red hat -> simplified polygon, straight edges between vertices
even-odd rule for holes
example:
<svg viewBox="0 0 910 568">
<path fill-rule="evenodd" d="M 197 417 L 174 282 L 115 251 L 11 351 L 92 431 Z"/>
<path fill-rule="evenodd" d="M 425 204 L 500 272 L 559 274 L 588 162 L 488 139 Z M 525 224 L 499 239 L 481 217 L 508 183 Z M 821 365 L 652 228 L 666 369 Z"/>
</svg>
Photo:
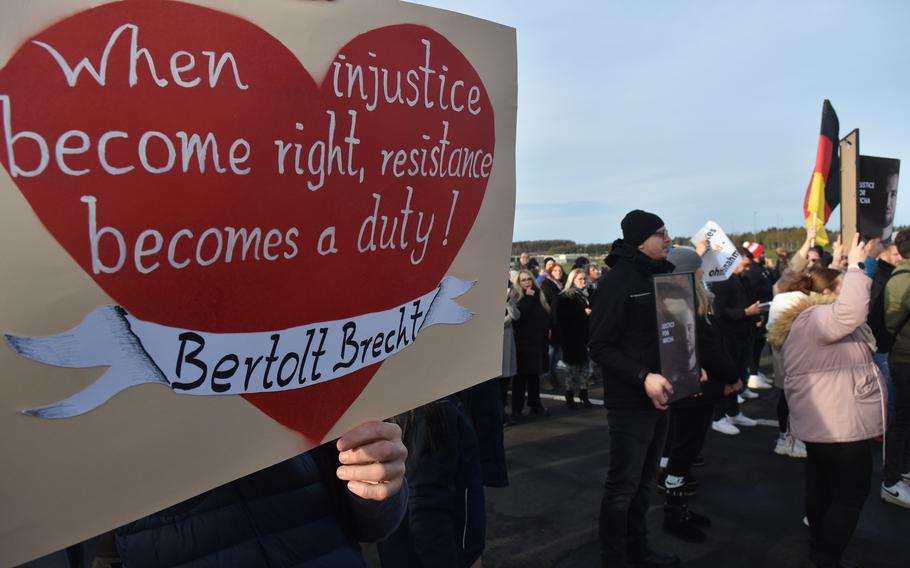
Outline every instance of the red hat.
<svg viewBox="0 0 910 568">
<path fill-rule="evenodd" d="M 742 246 L 747 249 L 755 259 L 762 256 L 764 252 L 764 247 L 759 243 L 745 241 Z"/>
</svg>

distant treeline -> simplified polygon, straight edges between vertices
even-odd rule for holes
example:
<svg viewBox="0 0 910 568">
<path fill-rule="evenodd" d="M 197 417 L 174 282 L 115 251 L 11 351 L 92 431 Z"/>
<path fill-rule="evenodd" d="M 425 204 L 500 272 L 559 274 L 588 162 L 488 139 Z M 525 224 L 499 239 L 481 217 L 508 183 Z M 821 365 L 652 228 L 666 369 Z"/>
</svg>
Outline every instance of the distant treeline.
<svg viewBox="0 0 910 568">
<path fill-rule="evenodd" d="M 516 256 L 522 252 L 528 252 L 535 255 L 578 254 L 584 254 L 596 258 L 606 255 L 609 251 L 609 243 L 577 243 L 571 240 L 559 239 L 545 240 L 517 241 L 512 244 L 512 255 Z M 792 252 L 798 249 L 803 243 L 806 237 L 805 227 L 800 226 L 780 228 L 774 227 L 761 230 L 756 233 L 732 233 L 728 235 L 734 243 L 739 244 L 745 241 L 757 241 L 765 247 L 771 257 L 776 257 L 775 249 L 782 248 Z M 680 236 L 673 239 L 674 244 L 681 245 L 690 245 L 690 236 Z M 837 238 L 839 233 L 829 229 L 828 234 L 832 244 Z M 898 231 L 907 229 L 907 227 L 896 227 Z"/>
<path fill-rule="evenodd" d="M 512 255 L 516 256 L 523 252 L 528 252 L 535 255 L 549 255 L 578 253 L 593 256 L 603 256 L 609 252 L 609 244 L 603 243 L 580 244 L 570 240 L 564 240 L 555 239 L 551 240 L 516 241 L 512 243 Z"/>
</svg>

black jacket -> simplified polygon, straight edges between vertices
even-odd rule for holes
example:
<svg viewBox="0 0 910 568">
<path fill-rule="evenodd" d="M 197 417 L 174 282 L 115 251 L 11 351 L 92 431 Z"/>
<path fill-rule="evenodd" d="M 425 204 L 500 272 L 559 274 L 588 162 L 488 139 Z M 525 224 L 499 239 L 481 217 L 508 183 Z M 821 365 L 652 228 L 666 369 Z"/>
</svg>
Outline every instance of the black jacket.
<svg viewBox="0 0 910 568">
<path fill-rule="evenodd" d="M 383 568 L 413 567 L 418 568 L 468 568 L 481 556 L 485 543 L 485 514 L 483 478 L 478 452 L 478 441 L 473 428 L 456 397 L 450 397 L 415 409 L 412 421 L 405 424 L 403 440 L 408 450 L 406 474 L 410 491 L 408 514 L 394 533 L 377 547 Z"/>
<path fill-rule="evenodd" d="M 647 373 L 660 371 L 656 309 L 653 291 L 652 275 L 671 272 L 674 266 L 666 261 L 655 261 L 619 239 L 613 243 L 607 264 L 611 269 L 601 276 L 591 307 L 589 349 L 591 358 L 603 368 L 605 408 L 654 409 L 644 390 L 643 381 Z"/>
<path fill-rule="evenodd" d="M 751 337 L 756 329 L 757 316 L 745 316 L 745 309 L 758 300 L 745 276 L 735 274 L 725 281 L 716 282 L 711 286 L 715 296 L 714 306 L 717 320 L 723 333 L 733 335 L 739 338 Z"/>
<path fill-rule="evenodd" d="M 558 301 L 558 297 L 562 289 L 550 279 L 545 277 L 541 283 L 540 288 L 550 308 L 550 318 L 549 323 L 550 327 L 549 344 L 555 346 L 560 346 L 559 331 L 556 319 L 556 313 Z"/>
<path fill-rule="evenodd" d="M 870 293 L 870 307 L 875 298 L 884 291 L 885 285 L 895 269 L 895 266 L 883 260 L 877 260 L 877 268 L 872 283 Z"/>
<path fill-rule="evenodd" d="M 550 322 L 550 313 L 543 308 L 537 292 L 534 296 L 523 295 L 519 301 L 518 306 L 520 317 L 512 322 L 512 327 L 516 344 L 517 370 L 518 374 L 527 374 L 538 375 L 547 371 L 548 363 L 548 352 L 547 345 Z"/>
<path fill-rule="evenodd" d="M 406 486 L 391 500 L 381 502 L 363 500 L 349 492 L 335 475 L 338 454 L 332 442 L 316 449 L 217 488 L 117 529 L 116 540 L 124 566 L 135 568 L 197 567 L 224 566 L 304 568 L 326 566 L 365 566 L 357 540 L 380 540 L 393 531 L 404 514 L 408 493 Z"/>
<path fill-rule="evenodd" d="M 870 294 L 869 313 L 867 316 L 867 323 L 871 329 L 877 341 L 878 345 L 877 353 L 885 353 L 888 351 L 882 351 L 884 343 L 884 338 L 891 335 L 884 326 L 884 298 L 880 297 L 884 293 L 885 287 L 895 268 L 895 266 L 883 260 L 877 260 L 877 268 L 872 281 Z"/>
<path fill-rule="evenodd" d="M 757 299 L 763 302 L 770 302 L 773 298 L 773 289 L 774 279 L 770 269 L 753 260 L 744 271 L 744 276 L 748 281 Z"/>
<path fill-rule="evenodd" d="M 570 295 L 562 293 L 557 296 L 556 303 L 556 326 L 562 352 L 562 360 L 566 363 L 572 365 L 579 365 L 587 363 L 588 359 L 587 347 L 589 334 L 588 316 L 585 311 L 589 304 L 587 296 L 579 290 Z"/>
</svg>

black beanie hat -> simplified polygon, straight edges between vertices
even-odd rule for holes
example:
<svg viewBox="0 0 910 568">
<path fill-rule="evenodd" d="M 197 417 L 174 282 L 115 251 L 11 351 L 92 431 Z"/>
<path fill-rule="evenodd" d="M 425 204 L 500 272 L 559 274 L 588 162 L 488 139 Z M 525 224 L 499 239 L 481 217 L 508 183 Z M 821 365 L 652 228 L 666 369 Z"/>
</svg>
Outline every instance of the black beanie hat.
<svg viewBox="0 0 910 568">
<path fill-rule="evenodd" d="M 637 247 L 640 245 L 659 229 L 665 225 L 661 218 L 654 214 L 640 210 L 633 210 L 624 217 L 621 223 L 624 241 L 631 246 Z"/>
</svg>

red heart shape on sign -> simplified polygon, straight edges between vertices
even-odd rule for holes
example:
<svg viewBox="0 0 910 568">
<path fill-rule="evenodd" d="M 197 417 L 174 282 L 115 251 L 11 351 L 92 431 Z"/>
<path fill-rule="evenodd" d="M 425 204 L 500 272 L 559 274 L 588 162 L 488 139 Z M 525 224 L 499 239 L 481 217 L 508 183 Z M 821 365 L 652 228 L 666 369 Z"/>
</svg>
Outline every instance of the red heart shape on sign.
<svg viewBox="0 0 910 568">
<path fill-rule="evenodd" d="M 338 52 L 320 86 L 285 45 L 248 21 L 196 5 L 168 2 L 115 2 L 68 17 L 23 44 L 0 72 L 4 141 L 0 142 L 0 160 L 45 227 L 101 288 L 137 318 L 176 328 L 214 332 L 261 332 L 356 316 L 391 308 L 428 292 L 438 285 L 471 229 L 482 202 L 492 164 L 494 141 L 493 111 L 482 81 L 464 55 L 439 33 L 418 25 L 395 25 L 360 34 Z M 378 363 L 338 380 L 292 391 L 243 396 L 274 419 L 318 442 L 371 380 Z"/>
</svg>

